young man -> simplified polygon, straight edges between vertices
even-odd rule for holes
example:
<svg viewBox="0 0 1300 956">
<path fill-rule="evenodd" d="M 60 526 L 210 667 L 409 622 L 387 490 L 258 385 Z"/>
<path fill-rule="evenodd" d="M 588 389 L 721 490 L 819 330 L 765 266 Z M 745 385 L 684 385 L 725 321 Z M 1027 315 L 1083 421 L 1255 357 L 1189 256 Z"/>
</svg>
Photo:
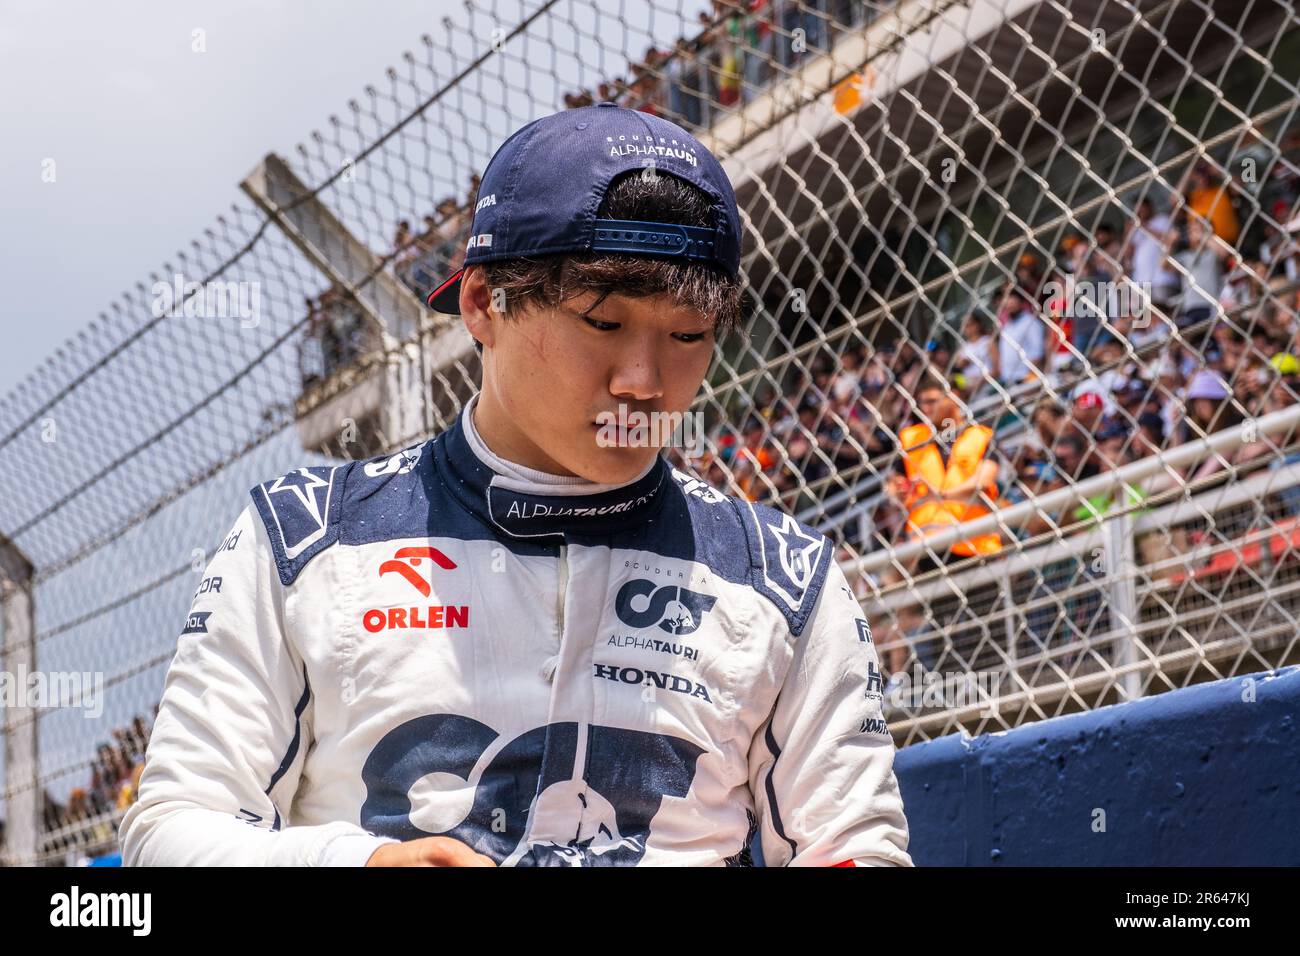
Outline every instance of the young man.
<svg viewBox="0 0 1300 956">
<path fill-rule="evenodd" d="M 300 469 L 252 489 L 252 500 L 208 569 L 169 673 L 137 803 L 122 823 L 128 864 L 746 865 L 755 834 L 768 865 L 910 864 L 907 826 L 892 766 L 894 744 L 882 718 L 880 668 L 870 631 L 825 538 L 775 510 L 733 499 L 671 468 L 655 447 L 607 440 L 605 412 L 685 412 L 698 390 L 720 335 L 739 319 L 741 229 L 732 188 L 716 158 L 677 125 L 606 103 L 552 115 L 527 125 L 502 144 L 482 178 L 464 268 L 429 297 L 432 308 L 459 313 L 482 353 L 483 388 L 446 433 L 383 460 Z"/>
</svg>

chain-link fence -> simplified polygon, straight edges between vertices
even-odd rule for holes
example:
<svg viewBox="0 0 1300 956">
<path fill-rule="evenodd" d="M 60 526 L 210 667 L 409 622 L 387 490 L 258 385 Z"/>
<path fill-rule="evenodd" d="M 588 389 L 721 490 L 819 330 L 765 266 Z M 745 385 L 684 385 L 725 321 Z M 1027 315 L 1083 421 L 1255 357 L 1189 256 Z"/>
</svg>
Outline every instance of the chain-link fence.
<svg viewBox="0 0 1300 956">
<path fill-rule="evenodd" d="M 459 321 L 426 312 L 422 299 L 461 258 L 480 173 L 500 140 L 526 121 L 555 110 L 610 98 L 688 125 L 723 161 L 735 185 L 746 234 L 743 266 L 757 311 L 745 334 L 721 343 L 697 404 L 710 427 L 704 454 L 674 462 L 731 493 L 776 503 L 831 535 L 869 616 L 888 676 L 887 715 L 900 745 L 962 730 L 982 732 L 1296 660 L 1300 539 L 1300 322 L 1300 116 L 1300 19 L 1285 2 L 952 0 L 667 3 L 660 1 L 467 5 L 287 157 L 269 156 L 240 183 L 244 195 L 183 251 L 125 294 L 0 405 L 0 557 L 5 581 L 4 670 L 14 690 L 25 668 L 64 686 L 59 705 L 10 692 L 4 714 L 8 860 L 59 863 L 112 846 L 192 588 L 251 485 L 299 465 L 371 456 L 438 433 L 477 387 L 477 358 Z"/>
</svg>

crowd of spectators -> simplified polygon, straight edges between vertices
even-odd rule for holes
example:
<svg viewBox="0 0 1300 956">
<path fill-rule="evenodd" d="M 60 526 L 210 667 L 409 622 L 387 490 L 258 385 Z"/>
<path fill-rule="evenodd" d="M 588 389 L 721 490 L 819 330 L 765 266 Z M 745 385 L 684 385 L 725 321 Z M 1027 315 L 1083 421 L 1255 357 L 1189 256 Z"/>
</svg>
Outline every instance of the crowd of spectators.
<svg viewBox="0 0 1300 956">
<path fill-rule="evenodd" d="M 481 177 L 474 175 L 470 180 L 468 196 L 462 201 L 449 195 L 438 202 L 434 211 L 424 216 L 417 231 L 407 218 L 397 222 L 389 250 L 380 259 L 380 268 L 387 268 L 423 302 L 433 290 L 463 263 L 464 245 Z M 330 287 L 318 297 L 306 299 L 307 322 L 299 354 L 303 387 L 308 388 L 356 362 L 377 344 L 361 312 L 342 290 Z"/>
<path fill-rule="evenodd" d="M 421 230 L 414 230 L 409 220 L 402 220 L 397 224 L 390 251 L 384 258 L 386 264 L 391 263 L 395 275 L 416 293 L 422 301 L 449 275 L 463 264 L 465 238 L 472 221 L 472 212 L 477 199 L 481 177 L 475 173 L 470 178 L 467 194 L 462 200 L 450 195 L 437 202 L 434 212 L 423 217 Z"/>
<path fill-rule="evenodd" d="M 629 66 L 629 75 L 602 82 L 593 89 L 565 93 L 564 102 L 569 109 L 609 100 L 656 115 L 665 115 L 688 129 L 709 128 L 721 113 L 744 106 L 773 82 L 812 57 L 826 52 L 844 31 L 858 27 L 877 14 L 881 4 L 869 5 L 858 0 L 715 0 L 697 15 L 698 31 L 691 37 L 682 34 L 670 48 L 648 47 L 641 61 Z"/>
<path fill-rule="evenodd" d="M 996 432 L 987 456 L 997 464 L 996 482 L 963 498 L 994 508 L 1030 500 L 1294 404 L 1300 397 L 1300 174 L 1300 130 L 1275 136 L 1282 161 L 1258 162 L 1263 181 L 1246 182 L 1223 174 L 1243 165 L 1222 157 L 1193 164 L 1167 204 L 1142 195 L 1116 206 L 1133 210 L 1130 219 L 1110 218 L 1064 236 L 1050 258 L 1029 250 L 1014 263 L 1013 278 L 953 319 L 953 335 L 941 326 L 925 344 L 907 337 L 818 353 L 803 376 L 782 391 L 767 389 L 738 427 L 723 421 L 703 458 L 676 461 L 716 485 L 796 511 L 825 502 L 842 484 L 822 480 L 835 473 L 848 485 L 866 480 L 867 532 L 855 538 L 856 524 L 846 523 L 847 554 L 869 552 L 920 536 L 911 521 L 921 498 L 954 499 L 924 484 L 909 467 L 899 436 L 909 425 L 929 421 L 945 462 L 965 422 L 963 413 L 944 412 L 958 424 L 927 418 L 926 404 L 948 399 Z M 1205 453 L 1142 480 L 1084 497 L 1002 533 L 1003 546 L 1063 528 L 1081 530 L 1115 507 L 1140 508 L 1151 495 L 1189 484 L 1201 487 L 1265 457 L 1272 468 L 1298 457 L 1276 455 L 1277 442 L 1261 437 L 1223 455 Z M 1138 555 L 1156 578 L 1177 573 L 1175 557 L 1195 545 L 1180 529 L 1163 529 L 1138 538 Z M 902 569 L 909 574 L 935 566 L 929 556 Z M 903 576 L 893 568 L 874 583 L 887 586 Z M 918 614 L 900 627 L 924 630 Z M 940 561 L 965 557 L 948 548 Z M 1252 134 L 1243 145 L 1253 149 L 1261 140 Z"/>
<path fill-rule="evenodd" d="M 47 790 L 43 796 L 42 817 L 47 837 L 45 853 L 64 851 L 76 858 L 85 851 L 110 846 L 115 836 L 116 823 L 135 800 L 149 736 L 150 727 L 143 715 L 137 715 L 130 723 L 111 732 L 111 741 L 99 742 L 86 785 L 71 789 L 66 804 L 56 801 Z M 154 717 L 159 709 L 155 704 Z"/>
<path fill-rule="evenodd" d="M 868 521 L 846 524 L 845 558 L 918 538 L 919 503 L 938 500 L 958 514 L 972 502 L 993 509 L 1031 500 L 1292 405 L 1300 399 L 1300 132 L 1278 137 L 1282 162 L 1258 164 L 1272 173 L 1260 184 L 1226 178 L 1212 162 L 1195 163 L 1167 209 L 1138 196 L 1129 221 L 1100 221 L 1091 232 L 1066 235 L 1050 260 L 1028 251 L 1015 263 L 1013 279 L 960 315 L 950 343 L 939 328 L 924 345 L 910 338 L 819 354 L 786 398 L 767 391 L 738 431 L 724 423 L 713 444 L 717 451 L 691 465 L 711 482 L 795 511 L 824 502 L 840 486 L 826 477 L 880 478 L 876 492 L 867 491 Z M 1200 453 L 1180 465 L 1043 510 L 999 535 L 1002 545 L 958 551 L 958 543 L 887 568 L 873 583 L 885 587 L 949 561 L 997 551 L 1014 541 L 1088 527 L 1116 506 L 1144 514 L 1143 500 L 1171 489 L 1202 486 L 1254 465 L 1277 467 L 1300 459 L 1300 454 L 1277 454 L 1278 441 L 1259 436 L 1223 454 Z M 1045 593 L 1080 574 L 1096 574 L 1085 559 L 1067 559 L 1048 569 L 1029 595 L 1022 652 L 1033 654 L 1070 634 L 1088 633 L 1100 608 L 1096 591 L 1054 601 Z M 944 489 L 928 488 L 900 438 L 912 424 L 927 422 L 944 462 L 952 463 L 954 444 L 967 425 L 967 410 L 996 433 L 987 457 L 996 464 L 993 483 L 969 470 Z M 922 667 L 937 668 L 943 643 L 919 604 L 904 605 L 874 624 L 886 673 L 900 675 L 914 655 Z M 1198 544 L 1183 527 L 1151 529 L 1136 539 L 1137 557 L 1153 580 L 1180 574 L 1180 560 Z M 863 598 L 875 589 L 866 579 L 858 583 Z M 1286 506 L 1300 515 L 1300 502 L 1291 494 Z"/>
<path fill-rule="evenodd" d="M 352 364 L 365 353 L 372 344 L 363 315 L 341 290 L 330 287 L 318 297 L 305 299 L 307 318 L 302 347 L 299 352 L 301 380 L 304 388 L 310 388 L 319 381 L 327 380 L 338 371 Z"/>
</svg>

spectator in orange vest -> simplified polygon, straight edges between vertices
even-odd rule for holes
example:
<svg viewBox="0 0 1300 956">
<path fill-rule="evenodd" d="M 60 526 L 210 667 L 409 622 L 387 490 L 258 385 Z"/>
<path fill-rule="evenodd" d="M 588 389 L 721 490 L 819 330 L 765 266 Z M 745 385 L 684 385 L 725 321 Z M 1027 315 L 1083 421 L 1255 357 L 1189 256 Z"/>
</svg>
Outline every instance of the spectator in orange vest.
<svg viewBox="0 0 1300 956">
<path fill-rule="evenodd" d="M 973 520 L 989 513 L 987 502 L 997 502 L 998 464 L 987 457 L 993 433 L 988 426 L 966 423 L 963 405 L 941 380 L 932 377 L 923 382 L 916 398 L 923 422 L 901 429 L 899 436 L 903 453 L 897 462 L 903 474 L 892 476 L 886 491 L 908 511 L 908 533 L 913 537 L 932 534 L 958 523 Z M 949 550 L 959 556 L 996 553 L 1002 547 L 997 531 L 953 543 Z"/>
<path fill-rule="evenodd" d="M 744 424 L 742 432 L 742 443 L 738 448 L 732 462 L 732 469 L 735 485 L 739 492 L 752 502 L 764 497 L 765 488 L 762 476 L 772 470 L 779 461 L 779 456 L 767 437 L 768 428 L 761 418 L 751 415 Z"/>
<path fill-rule="evenodd" d="M 1214 234 L 1228 244 L 1235 244 L 1240 230 L 1238 218 L 1228 190 L 1209 163 L 1202 161 L 1195 164 L 1190 175 L 1190 182 L 1186 195 L 1187 208 L 1210 223 Z"/>
<path fill-rule="evenodd" d="M 932 376 L 923 380 L 915 396 L 923 420 L 899 432 L 900 455 L 895 467 L 901 472 L 888 476 L 884 490 L 897 507 L 907 512 L 904 533 L 909 541 L 934 534 L 949 527 L 987 515 L 999 503 L 997 483 L 999 465 L 987 457 L 994 432 L 986 426 L 967 423 L 964 406 L 942 380 Z M 925 636 L 913 626 L 901 627 L 902 621 L 913 622 L 916 617 L 915 608 L 902 608 L 898 614 L 899 627 L 886 628 L 878 643 L 892 675 L 906 668 L 909 644 Z M 944 549 L 944 555 L 963 557 L 998 553 L 1002 547 L 1000 533 L 993 531 L 956 541 Z M 939 562 L 924 551 L 906 561 L 906 577 L 938 568 Z M 886 587 L 904 580 L 904 572 L 893 566 L 882 574 L 882 584 Z"/>
</svg>

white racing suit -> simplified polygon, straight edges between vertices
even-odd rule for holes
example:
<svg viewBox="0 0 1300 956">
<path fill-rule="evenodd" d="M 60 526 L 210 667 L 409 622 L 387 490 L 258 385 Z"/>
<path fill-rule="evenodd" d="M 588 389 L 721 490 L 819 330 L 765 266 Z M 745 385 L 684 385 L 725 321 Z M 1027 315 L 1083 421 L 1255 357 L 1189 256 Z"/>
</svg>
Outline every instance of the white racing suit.
<svg viewBox="0 0 1300 956">
<path fill-rule="evenodd" d="M 466 421 L 472 405 L 445 434 L 387 459 L 297 470 L 260 486 L 205 571 L 168 672 L 138 797 L 120 827 L 127 865 L 362 865 L 382 843 L 442 834 L 459 840 L 503 865 L 747 865 L 755 833 L 766 865 L 909 865 L 907 823 L 892 767 L 894 744 L 883 722 L 880 668 L 869 628 L 825 537 L 776 510 L 723 496 L 657 458 L 643 477 L 621 486 L 541 486 L 497 473 L 484 462 L 495 460 Z"/>
</svg>

